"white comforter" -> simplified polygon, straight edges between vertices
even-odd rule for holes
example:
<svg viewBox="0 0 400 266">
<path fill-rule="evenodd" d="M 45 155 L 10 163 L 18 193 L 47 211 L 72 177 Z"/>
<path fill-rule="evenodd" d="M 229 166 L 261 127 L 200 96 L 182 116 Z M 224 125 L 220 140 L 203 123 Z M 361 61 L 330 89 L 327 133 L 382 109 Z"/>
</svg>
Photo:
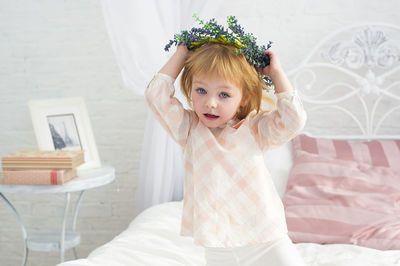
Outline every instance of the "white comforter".
<svg viewBox="0 0 400 266">
<path fill-rule="evenodd" d="M 177 265 L 205 265 L 204 254 L 203 247 L 195 246 L 190 238 L 179 236 L 180 222 L 182 206 L 182 202 L 169 202 L 152 207 L 144 211 L 133 220 L 128 228 L 108 243 L 95 249 L 86 259 L 80 259 L 59 264 L 59 266 L 91 266 L 144 265 L 148 266 Z M 382 251 L 350 245 L 322 245 L 306 243 L 302 244 L 295 244 L 309 266 L 392 266 L 396 265 L 400 266 L 400 251 Z"/>
</svg>

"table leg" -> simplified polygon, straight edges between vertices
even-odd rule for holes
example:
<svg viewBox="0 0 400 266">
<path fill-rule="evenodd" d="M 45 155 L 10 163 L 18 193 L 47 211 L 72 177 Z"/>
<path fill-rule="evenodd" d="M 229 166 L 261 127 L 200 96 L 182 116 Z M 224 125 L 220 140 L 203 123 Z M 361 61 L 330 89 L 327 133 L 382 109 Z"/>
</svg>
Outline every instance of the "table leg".
<svg viewBox="0 0 400 266">
<path fill-rule="evenodd" d="M 85 191 L 84 189 L 83 191 L 81 191 L 78 199 L 75 206 L 73 221 L 72 228 L 73 232 L 76 232 L 76 223 L 79 210 L 80 205 L 83 195 Z M 78 259 L 76 248 L 75 246 L 73 249 L 75 259 Z"/>
<path fill-rule="evenodd" d="M 0 192 L 0 195 L 6 203 L 13 211 L 16 216 L 18 222 L 21 228 L 22 233 L 24 242 L 24 247 L 25 253 L 24 251 L 24 256 L 22 264 L 23 266 L 26 264 L 27 260 L 28 253 L 27 242 L 27 233 L 25 227 L 21 218 L 19 214 L 16 209 L 6 197 Z"/>
<path fill-rule="evenodd" d="M 64 262 L 65 244 L 65 239 L 66 223 L 68 211 L 70 200 L 70 192 L 67 192 L 66 195 L 66 200 L 64 213 L 62 226 L 60 244 L 60 255 L 61 263 Z"/>
</svg>

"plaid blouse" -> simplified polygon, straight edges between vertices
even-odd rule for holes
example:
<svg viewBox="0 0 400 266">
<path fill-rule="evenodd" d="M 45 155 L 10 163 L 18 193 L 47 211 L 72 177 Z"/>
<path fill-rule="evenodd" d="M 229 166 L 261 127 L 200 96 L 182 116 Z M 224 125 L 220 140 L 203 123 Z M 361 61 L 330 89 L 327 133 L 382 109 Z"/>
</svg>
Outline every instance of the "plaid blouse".
<svg viewBox="0 0 400 266">
<path fill-rule="evenodd" d="M 243 121 L 231 121 L 225 126 L 214 129 L 208 128 L 200 121 L 194 111 L 184 109 L 183 105 L 174 97 L 174 79 L 162 73 L 157 73 L 146 89 L 146 98 L 150 107 L 156 118 L 172 137 L 183 149 L 184 166 L 185 172 L 183 209 L 181 225 L 181 236 L 193 236 L 195 244 L 207 247 L 233 247 L 250 245 L 270 241 L 281 237 L 287 234 L 287 229 L 283 205 L 264 162 L 264 154 L 266 150 L 283 144 L 293 138 L 304 125 L 306 119 L 306 115 L 301 102 L 295 91 L 289 91 L 277 94 L 277 110 L 270 113 L 252 111 Z"/>
</svg>

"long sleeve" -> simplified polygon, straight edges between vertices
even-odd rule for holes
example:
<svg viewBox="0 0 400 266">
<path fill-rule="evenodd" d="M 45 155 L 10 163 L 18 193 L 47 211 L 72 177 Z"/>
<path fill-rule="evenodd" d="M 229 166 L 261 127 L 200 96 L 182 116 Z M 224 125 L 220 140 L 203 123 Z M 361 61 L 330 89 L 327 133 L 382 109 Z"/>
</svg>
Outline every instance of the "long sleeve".
<svg viewBox="0 0 400 266">
<path fill-rule="evenodd" d="M 191 112 L 185 109 L 179 100 L 174 97 L 175 89 L 173 84 L 174 80 L 169 76 L 161 73 L 157 73 L 147 87 L 145 94 L 148 104 L 155 117 L 176 142 L 183 147 L 185 145 L 193 116 Z"/>
<path fill-rule="evenodd" d="M 304 127 L 307 117 L 296 90 L 291 90 L 277 94 L 277 109 L 271 113 L 258 113 L 251 122 L 251 127 L 256 139 L 262 150 L 267 150 L 281 145 L 290 140 Z"/>
</svg>

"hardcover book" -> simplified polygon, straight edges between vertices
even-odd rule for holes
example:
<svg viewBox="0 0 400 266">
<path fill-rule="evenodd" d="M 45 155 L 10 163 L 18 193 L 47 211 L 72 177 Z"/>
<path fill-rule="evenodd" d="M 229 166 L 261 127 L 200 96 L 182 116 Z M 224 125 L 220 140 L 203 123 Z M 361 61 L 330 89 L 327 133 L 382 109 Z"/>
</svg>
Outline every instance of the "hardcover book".
<svg viewBox="0 0 400 266">
<path fill-rule="evenodd" d="M 20 151 L 12 153 L 3 157 L 2 160 L 2 164 L 3 170 L 31 169 L 46 169 L 50 170 L 59 169 L 73 169 L 84 163 L 84 155 L 83 151 L 76 151 L 56 150 L 51 151 Z"/>
<path fill-rule="evenodd" d="M 0 171 L 0 184 L 6 184 L 29 185 L 61 185 L 77 177 L 77 173 L 76 169 L 66 170 L 35 170 L 12 170 Z"/>
</svg>

